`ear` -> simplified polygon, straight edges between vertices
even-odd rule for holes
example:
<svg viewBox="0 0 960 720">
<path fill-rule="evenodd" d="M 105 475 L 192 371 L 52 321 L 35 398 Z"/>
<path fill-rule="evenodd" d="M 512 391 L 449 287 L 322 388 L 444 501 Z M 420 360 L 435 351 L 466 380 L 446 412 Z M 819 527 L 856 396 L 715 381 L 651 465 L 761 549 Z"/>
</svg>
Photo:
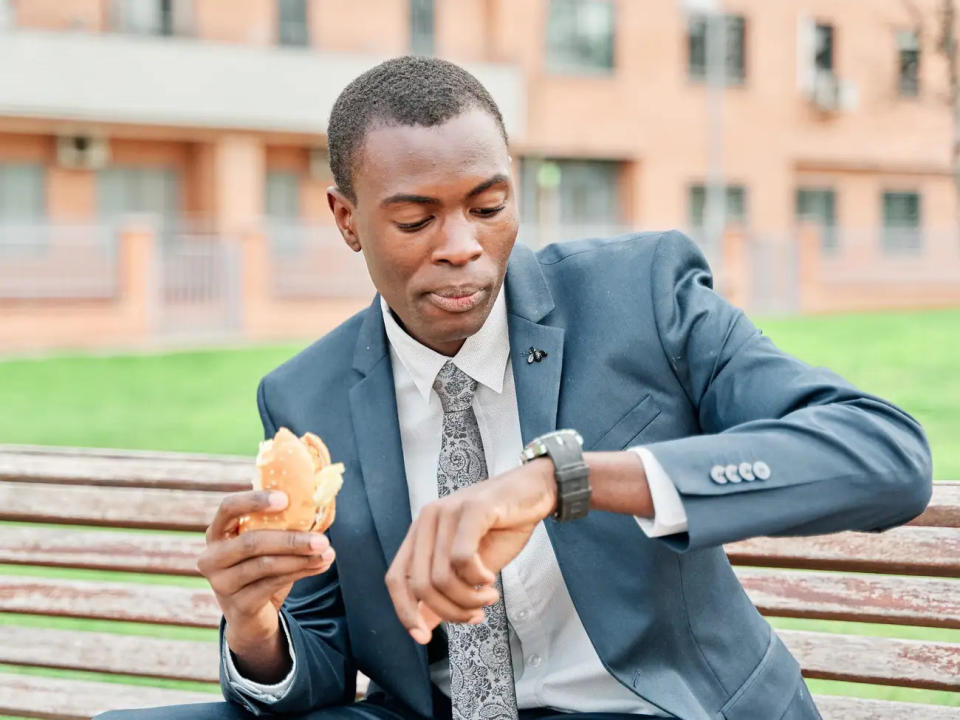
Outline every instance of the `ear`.
<svg viewBox="0 0 960 720">
<path fill-rule="evenodd" d="M 337 226 L 346 244 L 355 252 L 361 252 L 361 246 L 355 226 L 355 205 L 337 186 L 332 186 L 327 189 L 328 204 L 333 214 Z"/>
</svg>

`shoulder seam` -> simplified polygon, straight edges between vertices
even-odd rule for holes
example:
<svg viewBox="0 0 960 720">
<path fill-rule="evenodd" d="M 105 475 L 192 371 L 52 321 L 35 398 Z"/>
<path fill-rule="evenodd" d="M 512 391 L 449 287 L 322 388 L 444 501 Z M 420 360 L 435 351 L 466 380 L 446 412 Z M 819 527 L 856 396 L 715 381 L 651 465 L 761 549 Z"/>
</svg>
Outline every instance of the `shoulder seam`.
<svg viewBox="0 0 960 720">
<path fill-rule="evenodd" d="M 640 233 L 634 233 L 616 242 L 611 242 L 606 245 L 599 247 L 591 247 L 567 254 L 552 261 L 544 261 L 537 257 L 538 261 L 541 265 L 548 266 L 559 264 L 568 259 L 579 255 L 597 251 L 604 247 L 611 245 L 618 245 L 636 239 Z M 669 231 L 661 231 L 653 240 L 657 245 L 663 235 Z"/>
</svg>

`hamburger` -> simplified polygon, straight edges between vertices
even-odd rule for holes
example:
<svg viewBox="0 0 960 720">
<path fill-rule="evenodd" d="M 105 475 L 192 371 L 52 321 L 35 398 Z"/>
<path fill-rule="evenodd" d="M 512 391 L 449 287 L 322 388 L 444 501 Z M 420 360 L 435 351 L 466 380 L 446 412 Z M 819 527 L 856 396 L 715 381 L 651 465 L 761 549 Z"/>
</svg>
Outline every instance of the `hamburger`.
<svg viewBox="0 0 960 720">
<path fill-rule="evenodd" d="M 299 438 L 287 428 L 281 426 L 272 439 L 261 442 L 256 460 L 257 475 L 253 482 L 254 490 L 278 490 L 287 494 L 288 506 L 281 511 L 262 511 L 248 514 L 240 518 L 238 532 L 266 529 L 325 532 L 334 521 L 336 496 L 342 485 L 343 463 L 332 463 L 328 449 L 318 436 L 309 432 Z"/>
</svg>

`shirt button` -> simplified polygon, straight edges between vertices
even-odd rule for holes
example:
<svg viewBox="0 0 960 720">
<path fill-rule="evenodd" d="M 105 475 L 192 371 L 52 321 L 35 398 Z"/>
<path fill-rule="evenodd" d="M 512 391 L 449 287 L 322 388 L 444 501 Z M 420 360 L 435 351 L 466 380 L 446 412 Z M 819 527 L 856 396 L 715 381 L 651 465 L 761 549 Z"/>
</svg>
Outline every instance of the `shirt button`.
<svg viewBox="0 0 960 720">
<path fill-rule="evenodd" d="M 541 656 L 535 654 L 528 657 L 528 664 L 534 667 L 538 667 L 542 662 Z"/>
<path fill-rule="evenodd" d="M 522 621 L 526 619 L 527 618 L 529 614 L 527 610 L 522 610 L 517 613 L 517 619 Z"/>
</svg>

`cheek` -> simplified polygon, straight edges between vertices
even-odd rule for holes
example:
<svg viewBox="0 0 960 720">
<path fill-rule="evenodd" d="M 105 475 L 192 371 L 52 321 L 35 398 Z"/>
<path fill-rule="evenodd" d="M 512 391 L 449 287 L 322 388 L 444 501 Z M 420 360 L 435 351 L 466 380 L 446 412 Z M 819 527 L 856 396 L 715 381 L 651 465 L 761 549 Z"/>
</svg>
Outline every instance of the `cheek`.
<svg viewBox="0 0 960 720">
<path fill-rule="evenodd" d="M 380 293 L 392 304 L 406 302 L 406 289 L 419 264 L 414 249 L 402 238 L 392 238 L 388 236 L 379 236 L 374 240 L 362 243 L 363 252 L 371 278 Z"/>
<path fill-rule="evenodd" d="M 519 225 L 516 213 L 503 213 L 485 225 L 483 235 L 483 244 L 486 251 L 494 258 L 505 263 L 510 254 L 517 236 Z"/>
</svg>

